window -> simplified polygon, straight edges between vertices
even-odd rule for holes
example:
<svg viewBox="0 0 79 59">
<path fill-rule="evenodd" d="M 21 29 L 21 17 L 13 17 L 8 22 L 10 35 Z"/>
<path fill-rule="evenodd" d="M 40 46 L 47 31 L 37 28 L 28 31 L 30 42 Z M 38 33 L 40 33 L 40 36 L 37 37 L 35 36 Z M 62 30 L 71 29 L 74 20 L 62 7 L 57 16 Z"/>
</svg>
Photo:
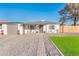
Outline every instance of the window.
<svg viewBox="0 0 79 59">
<path fill-rule="evenodd" d="M 28 29 L 28 25 L 25 25 L 25 29 Z"/>
<path fill-rule="evenodd" d="M 53 25 L 48 28 L 50 29 L 55 29 L 55 26 Z"/>
<path fill-rule="evenodd" d="M 34 25 L 30 25 L 30 29 L 32 30 L 36 28 L 35 27 Z"/>
<path fill-rule="evenodd" d="M 26 29 L 28 29 L 28 25 L 23 24 L 23 28 Z"/>
</svg>

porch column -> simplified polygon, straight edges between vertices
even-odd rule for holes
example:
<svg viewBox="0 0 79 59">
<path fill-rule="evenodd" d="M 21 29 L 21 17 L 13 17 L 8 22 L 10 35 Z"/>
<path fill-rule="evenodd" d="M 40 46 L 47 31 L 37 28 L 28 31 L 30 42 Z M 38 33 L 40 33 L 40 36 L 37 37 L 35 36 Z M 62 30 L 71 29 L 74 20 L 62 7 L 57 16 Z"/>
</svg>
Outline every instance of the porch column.
<svg viewBox="0 0 79 59">
<path fill-rule="evenodd" d="M 37 24 L 36 25 L 36 32 L 38 32 L 39 28 Z"/>
</svg>

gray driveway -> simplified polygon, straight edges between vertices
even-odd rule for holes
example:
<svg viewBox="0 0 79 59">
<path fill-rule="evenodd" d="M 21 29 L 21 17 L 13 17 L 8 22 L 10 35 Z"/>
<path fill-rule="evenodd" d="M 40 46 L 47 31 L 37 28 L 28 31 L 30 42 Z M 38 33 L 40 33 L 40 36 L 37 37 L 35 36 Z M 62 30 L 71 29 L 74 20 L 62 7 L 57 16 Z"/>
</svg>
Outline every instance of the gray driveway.
<svg viewBox="0 0 79 59">
<path fill-rule="evenodd" d="M 48 39 L 48 37 L 51 35 L 47 34 L 39 33 L 41 34 L 33 34 L 19 35 L 6 35 L 0 36 L 0 56 L 60 56 L 61 55 L 55 47 L 56 46 L 52 45 Z"/>
</svg>

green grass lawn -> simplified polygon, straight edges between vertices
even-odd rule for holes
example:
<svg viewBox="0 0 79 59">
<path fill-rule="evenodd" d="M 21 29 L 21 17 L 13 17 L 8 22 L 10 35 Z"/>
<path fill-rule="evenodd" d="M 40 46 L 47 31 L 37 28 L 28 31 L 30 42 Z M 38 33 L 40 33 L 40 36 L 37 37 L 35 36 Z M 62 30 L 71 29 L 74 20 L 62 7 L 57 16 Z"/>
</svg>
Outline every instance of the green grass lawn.
<svg viewBox="0 0 79 59">
<path fill-rule="evenodd" d="M 54 42 L 61 52 L 66 56 L 79 56 L 79 36 L 54 36 L 50 37 L 50 40 Z"/>
</svg>

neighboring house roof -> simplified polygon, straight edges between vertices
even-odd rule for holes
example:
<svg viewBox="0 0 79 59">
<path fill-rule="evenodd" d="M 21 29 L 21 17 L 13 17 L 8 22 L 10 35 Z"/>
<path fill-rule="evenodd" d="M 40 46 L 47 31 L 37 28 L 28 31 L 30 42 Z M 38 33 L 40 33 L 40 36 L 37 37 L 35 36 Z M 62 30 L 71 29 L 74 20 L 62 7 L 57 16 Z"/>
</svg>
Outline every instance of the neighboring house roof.
<svg viewBox="0 0 79 59">
<path fill-rule="evenodd" d="M 36 22 L 32 22 L 24 23 L 25 24 L 42 24 L 40 25 L 49 24 L 59 24 L 57 22 L 53 22 L 47 21 L 34 21 Z"/>
</svg>

